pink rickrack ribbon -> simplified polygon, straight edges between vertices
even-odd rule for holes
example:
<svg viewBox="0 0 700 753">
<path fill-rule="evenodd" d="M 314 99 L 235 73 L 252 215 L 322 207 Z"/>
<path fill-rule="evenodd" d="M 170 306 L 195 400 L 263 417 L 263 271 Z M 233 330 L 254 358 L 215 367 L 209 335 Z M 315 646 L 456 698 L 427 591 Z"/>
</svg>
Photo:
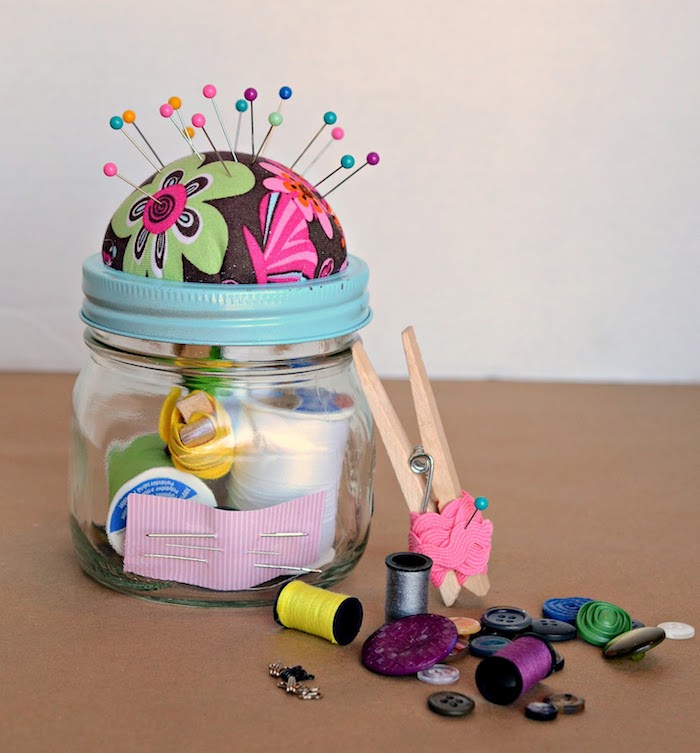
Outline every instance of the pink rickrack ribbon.
<svg viewBox="0 0 700 753">
<path fill-rule="evenodd" d="M 431 582 L 437 587 L 441 586 L 448 571 L 455 571 L 459 583 L 463 584 L 468 576 L 486 573 L 491 547 L 493 525 L 491 521 L 483 519 L 481 512 L 475 508 L 474 499 L 464 490 L 461 497 L 450 502 L 439 512 L 410 513 L 409 550 L 423 554 L 431 558 L 434 562 L 431 572 Z M 473 514 L 474 516 L 469 525 L 465 526 Z"/>
</svg>

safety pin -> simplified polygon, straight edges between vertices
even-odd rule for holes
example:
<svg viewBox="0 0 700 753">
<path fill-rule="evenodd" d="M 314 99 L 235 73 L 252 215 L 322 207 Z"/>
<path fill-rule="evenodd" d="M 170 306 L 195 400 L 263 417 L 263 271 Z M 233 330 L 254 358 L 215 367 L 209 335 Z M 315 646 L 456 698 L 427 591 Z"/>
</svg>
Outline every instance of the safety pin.
<svg viewBox="0 0 700 753">
<path fill-rule="evenodd" d="M 420 511 L 421 514 L 425 513 L 428 507 L 431 497 L 434 468 L 434 459 L 430 454 L 426 453 L 422 445 L 416 445 L 408 461 L 411 470 L 413 473 L 427 476 L 424 496 Z"/>
</svg>

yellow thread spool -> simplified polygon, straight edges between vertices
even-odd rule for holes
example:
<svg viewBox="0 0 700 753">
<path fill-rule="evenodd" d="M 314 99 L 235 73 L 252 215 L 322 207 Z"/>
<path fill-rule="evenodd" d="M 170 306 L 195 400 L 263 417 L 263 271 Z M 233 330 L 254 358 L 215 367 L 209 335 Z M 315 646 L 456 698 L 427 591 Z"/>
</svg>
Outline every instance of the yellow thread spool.
<svg viewBox="0 0 700 753">
<path fill-rule="evenodd" d="M 363 610 L 361 603 L 357 598 L 324 590 L 296 579 L 282 587 L 277 596 L 273 609 L 274 619 L 282 626 L 318 636 L 338 645 L 347 645 L 356 637 L 362 624 Z"/>
<path fill-rule="evenodd" d="M 191 423 L 209 416 L 214 426 L 215 432 L 213 438 L 201 444 L 189 447 L 183 443 L 180 435 L 183 428 L 190 425 L 182 420 L 182 416 L 176 405 L 182 396 L 180 388 L 176 387 L 171 390 L 162 407 L 159 422 L 159 434 L 170 450 L 172 462 L 176 469 L 192 473 L 201 478 L 208 479 L 220 478 L 230 471 L 233 460 L 234 445 L 233 432 L 229 416 L 217 400 L 203 392 L 212 404 L 213 416 L 196 411 L 191 417 Z M 193 391 L 191 395 L 198 394 L 203 391 Z"/>
</svg>

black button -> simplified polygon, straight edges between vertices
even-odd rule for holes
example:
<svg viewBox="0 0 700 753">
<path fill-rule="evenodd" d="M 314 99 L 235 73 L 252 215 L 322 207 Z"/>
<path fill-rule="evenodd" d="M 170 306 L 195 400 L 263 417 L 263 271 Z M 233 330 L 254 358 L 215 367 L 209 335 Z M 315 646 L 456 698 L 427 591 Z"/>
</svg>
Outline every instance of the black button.
<svg viewBox="0 0 700 753">
<path fill-rule="evenodd" d="M 531 719 L 542 721 L 550 721 L 555 719 L 558 714 L 558 708 L 553 704 L 545 702 L 534 702 L 527 705 L 525 709 L 525 716 Z"/>
<path fill-rule="evenodd" d="M 603 649 L 603 655 L 608 659 L 614 659 L 626 657 L 632 657 L 636 659 L 643 658 L 644 653 L 657 645 L 665 639 L 665 631 L 657 627 L 642 627 L 622 633 L 608 642 Z"/>
<path fill-rule="evenodd" d="M 458 693 L 446 691 L 432 694 L 428 699 L 428 707 L 434 712 L 441 715 L 455 717 L 460 717 L 469 715 L 474 709 L 475 705 L 474 701 L 468 696 Z"/>
<path fill-rule="evenodd" d="M 552 672 L 558 672 L 562 670 L 565 664 L 565 660 L 563 656 L 559 653 L 555 651 L 555 661 Z"/>
<path fill-rule="evenodd" d="M 570 640 L 577 638 L 577 631 L 575 626 L 561 620 L 549 618 L 538 618 L 533 620 L 531 628 L 532 632 L 542 636 L 553 642 Z"/>
<path fill-rule="evenodd" d="M 521 609 L 513 607 L 494 607 L 485 611 L 481 617 L 481 624 L 487 629 L 499 634 L 505 635 L 511 637 L 529 629 L 532 623 L 532 618 L 528 613 Z"/>
<path fill-rule="evenodd" d="M 585 707 L 585 701 L 583 698 L 567 693 L 559 693 L 551 695 L 545 699 L 546 702 L 557 707 L 558 710 L 565 714 L 572 714 L 582 712 Z"/>
<path fill-rule="evenodd" d="M 505 637 L 496 635 L 480 635 L 473 638 L 469 645 L 469 650 L 472 655 L 479 657 L 488 657 L 501 650 L 513 641 Z"/>
</svg>

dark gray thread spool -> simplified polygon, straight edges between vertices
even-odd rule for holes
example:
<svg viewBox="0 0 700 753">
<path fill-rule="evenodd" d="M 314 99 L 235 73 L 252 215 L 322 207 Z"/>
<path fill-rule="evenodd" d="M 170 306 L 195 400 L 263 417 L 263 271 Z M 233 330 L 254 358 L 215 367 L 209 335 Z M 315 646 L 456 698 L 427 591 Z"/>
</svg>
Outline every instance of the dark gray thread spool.
<svg viewBox="0 0 700 753">
<path fill-rule="evenodd" d="M 387 569 L 385 613 L 385 621 L 390 622 L 403 617 L 419 614 L 428 613 L 428 592 L 430 573 L 433 563 L 429 557 L 418 553 L 410 552 L 397 552 L 386 557 L 385 562 Z"/>
</svg>

